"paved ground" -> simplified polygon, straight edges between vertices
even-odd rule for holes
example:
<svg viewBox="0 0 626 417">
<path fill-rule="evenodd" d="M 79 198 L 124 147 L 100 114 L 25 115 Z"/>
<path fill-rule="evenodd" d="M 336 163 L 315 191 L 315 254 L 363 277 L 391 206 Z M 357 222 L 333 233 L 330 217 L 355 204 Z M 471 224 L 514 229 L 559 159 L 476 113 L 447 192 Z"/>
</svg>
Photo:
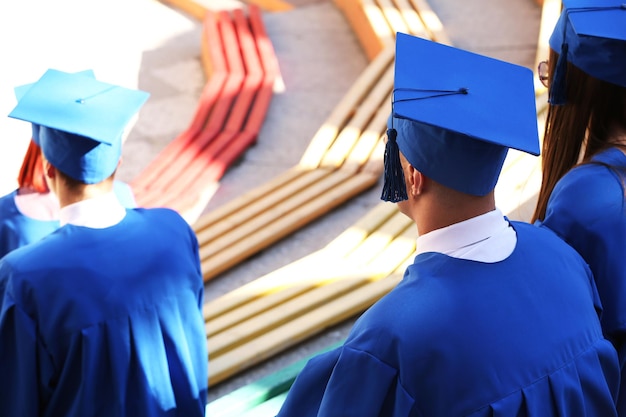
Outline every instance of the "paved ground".
<svg viewBox="0 0 626 417">
<path fill-rule="evenodd" d="M 80 0 L 23 0 L 0 4 L 0 53 L 3 57 L 0 69 L 0 113 L 7 115 L 15 104 L 12 91 L 14 86 L 34 81 L 49 67 L 73 72 L 91 67 L 102 80 L 150 91 L 152 97 L 142 110 L 126 144 L 123 164 L 117 177 L 129 181 L 191 120 L 204 80 L 199 60 L 200 23 L 154 0 L 114 0 L 85 2 Z M 264 14 L 264 20 L 278 57 L 285 90 L 276 94 L 257 143 L 225 176 L 205 211 L 210 210 L 282 172 L 297 163 L 313 135 L 368 62 L 346 21 L 331 0 L 293 0 L 294 9 L 286 12 Z M 541 8 L 532 0 L 430 0 L 431 5 L 442 21 L 452 41 L 456 46 L 530 67 L 534 65 Z M 324 246 L 378 202 L 379 190 L 374 189 L 214 280 L 207 287 L 207 301 Z M 351 321 L 212 389 L 210 399 L 216 398 L 344 337 Z M 15 188 L 15 179 L 30 133 L 25 123 L 0 116 L 0 194 Z M 217 6 L 221 3 L 204 0 Z"/>
</svg>

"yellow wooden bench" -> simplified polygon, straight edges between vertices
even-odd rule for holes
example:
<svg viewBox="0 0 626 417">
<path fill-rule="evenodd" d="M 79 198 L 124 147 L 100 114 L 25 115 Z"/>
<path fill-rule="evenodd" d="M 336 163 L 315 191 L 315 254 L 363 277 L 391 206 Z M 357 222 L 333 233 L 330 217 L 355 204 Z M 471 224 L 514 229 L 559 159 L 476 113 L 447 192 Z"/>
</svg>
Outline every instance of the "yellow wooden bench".
<svg viewBox="0 0 626 417">
<path fill-rule="evenodd" d="M 397 284 L 414 251 L 416 230 L 414 224 L 396 209 L 394 204 L 382 203 L 324 248 L 294 263 L 277 270 L 206 304 L 204 309 L 210 362 L 209 373 L 209 384 L 213 385 L 331 326 L 362 312 Z"/>
<path fill-rule="evenodd" d="M 386 129 L 386 123 L 390 110 L 390 99 L 393 86 L 393 69 L 394 47 L 392 39 L 379 42 L 381 47 L 387 45 L 386 49 L 371 54 L 374 58 L 313 138 L 299 163 L 292 169 L 215 210 L 204 215 L 193 226 L 199 240 L 203 274 L 209 280 L 323 215 L 377 183 L 382 171 L 382 143 L 380 139 Z M 409 6 L 394 14 L 391 7 L 379 8 L 377 13 L 385 16 L 386 34 L 376 33 L 378 39 L 386 39 L 387 35 L 402 31 L 446 43 L 448 39 L 438 18 L 424 0 L 398 1 Z M 365 5 L 368 1 L 336 0 L 338 6 L 343 9 Z M 361 27 L 372 26 L 371 20 L 361 20 Z M 359 15 L 358 9 L 351 9 L 355 16 Z M 370 15 L 374 15 L 374 9 L 370 7 Z"/>
<path fill-rule="evenodd" d="M 260 10 L 257 6 L 249 5 L 246 10 L 237 8 L 229 11 L 207 11 L 203 20 L 203 29 L 201 54 L 203 66 L 208 80 L 201 94 L 195 115 L 190 125 L 165 147 L 131 183 L 139 206 L 146 207 L 168 207 L 176 210 L 190 222 L 204 209 L 207 192 L 211 191 L 227 170 L 257 139 L 273 95 L 273 85 L 279 75 L 279 68 L 272 44 L 266 33 Z"/>
<path fill-rule="evenodd" d="M 395 44 L 395 33 L 400 32 L 434 40 L 440 43 L 450 44 L 449 39 L 443 28 L 441 22 L 426 0 L 334 0 L 335 3 L 343 12 L 360 42 L 367 56 L 372 59 L 385 49 Z"/>
<path fill-rule="evenodd" d="M 300 162 L 289 170 L 228 203 L 200 217 L 193 226 L 198 238 L 204 279 L 209 280 L 257 252 L 284 237 L 376 184 L 382 171 L 382 143 L 380 139 L 386 128 L 386 122 L 390 109 L 389 99 L 393 83 L 393 50 L 390 49 L 371 63 L 336 107 L 327 120 L 312 139 Z"/>
<path fill-rule="evenodd" d="M 161 0 L 162 2 L 178 9 L 201 21 L 202 21 L 208 10 L 222 10 L 222 8 L 219 1 L 211 0 Z M 278 12 L 288 11 L 293 9 L 293 5 L 285 1 L 279 0 L 246 0 L 245 3 L 259 7 L 265 11 Z"/>
</svg>

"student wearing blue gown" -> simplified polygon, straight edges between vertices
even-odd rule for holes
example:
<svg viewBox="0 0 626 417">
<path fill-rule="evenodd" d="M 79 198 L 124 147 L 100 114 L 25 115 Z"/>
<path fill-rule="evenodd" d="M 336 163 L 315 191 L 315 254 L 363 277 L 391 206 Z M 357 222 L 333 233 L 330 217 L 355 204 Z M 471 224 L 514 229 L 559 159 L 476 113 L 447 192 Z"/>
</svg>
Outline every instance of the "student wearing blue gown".
<svg viewBox="0 0 626 417">
<path fill-rule="evenodd" d="M 598 315 L 601 309 L 589 269 L 579 255 L 553 233 L 525 223 L 509 221 L 495 206 L 494 189 L 509 147 L 537 155 L 539 150 L 532 72 L 525 68 L 400 33 L 396 41 L 395 81 L 385 155 L 384 200 L 397 202 L 399 210 L 415 221 L 419 234 L 414 262 L 407 268 L 401 282 L 359 318 L 341 347 L 313 358 L 299 374 L 277 416 L 282 417 L 336 416 L 381 417 L 496 417 L 616 416 L 615 399 L 620 378 L 616 352 L 602 335 Z"/>
<path fill-rule="evenodd" d="M 580 253 L 592 270 L 604 309 L 601 322 L 605 337 L 610 340 L 618 351 L 622 377 L 618 406 L 620 416 L 626 416 L 626 262 L 626 205 L 625 196 L 626 174 L 626 7 L 622 1 L 608 0 L 564 0 L 563 10 L 550 39 L 550 51 L 549 60 L 540 64 L 540 74 L 549 88 L 549 105 L 543 145 L 543 178 L 533 219 L 538 224 L 553 230 Z"/>
<path fill-rule="evenodd" d="M 147 93 L 105 83 L 89 77 L 49 69 L 19 101 L 9 116 L 29 122 L 39 127 L 39 137 L 44 157 L 44 170 L 49 186 L 59 199 L 61 227 L 39 241 L 13 251 L 0 260 L 0 416 L 82 416 L 204 416 L 208 381 L 208 357 L 202 313 L 203 285 L 196 237 L 187 223 L 176 212 L 166 209 L 125 209 L 113 192 L 114 173 L 121 154 L 121 139 L 124 127 L 146 100 Z"/>
</svg>

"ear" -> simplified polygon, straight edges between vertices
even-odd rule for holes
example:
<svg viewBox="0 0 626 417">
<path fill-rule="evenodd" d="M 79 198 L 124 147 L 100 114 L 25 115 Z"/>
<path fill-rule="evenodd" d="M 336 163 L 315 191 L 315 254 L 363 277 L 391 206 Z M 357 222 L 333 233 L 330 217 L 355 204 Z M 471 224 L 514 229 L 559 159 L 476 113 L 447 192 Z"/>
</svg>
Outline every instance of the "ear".
<svg viewBox="0 0 626 417">
<path fill-rule="evenodd" d="M 425 186 L 426 177 L 422 173 L 416 169 L 412 165 L 408 165 L 407 173 L 406 177 L 408 181 L 407 186 L 408 191 L 411 196 L 415 197 L 420 195 L 424 192 Z"/>
<path fill-rule="evenodd" d="M 44 158 L 43 159 L 43 164 L 44 174 L 47 178 L 52 179 L 56 178 L 56 169 L 49 161 Z"/>
</svg>

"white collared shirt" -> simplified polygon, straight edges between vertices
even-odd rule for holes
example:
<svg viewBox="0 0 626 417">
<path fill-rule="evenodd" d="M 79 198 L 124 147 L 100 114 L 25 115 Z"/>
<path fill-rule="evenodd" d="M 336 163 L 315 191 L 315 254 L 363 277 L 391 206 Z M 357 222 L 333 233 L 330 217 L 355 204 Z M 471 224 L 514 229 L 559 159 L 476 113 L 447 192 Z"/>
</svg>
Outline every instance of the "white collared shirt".
<svg viewBox="0 0 626 417">
<path fill-rule="evenodd" d="M 517 238 L 515 231 L 509 224 L 499 209 L 495 210 L 459 223 L 435 230 L 418 237 L 416 249 L 418 255 L 427 252 L 436 252 L 445 254 L 452 257 L 488 263 L 494 263 L 506 259 L 515 249 Z"/>
<path fill-rule="evenodd" d="M 60 212 L 60 222 L 61 226 L 68 224 L 98 229 L 101 229 L 113 226 L 119 223 L 126 216 L 126 210 L 119 202 L 114 192 L 110 192 L 99 196 L 74 203 L 62 208 Z"/>
</svg>

